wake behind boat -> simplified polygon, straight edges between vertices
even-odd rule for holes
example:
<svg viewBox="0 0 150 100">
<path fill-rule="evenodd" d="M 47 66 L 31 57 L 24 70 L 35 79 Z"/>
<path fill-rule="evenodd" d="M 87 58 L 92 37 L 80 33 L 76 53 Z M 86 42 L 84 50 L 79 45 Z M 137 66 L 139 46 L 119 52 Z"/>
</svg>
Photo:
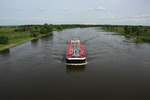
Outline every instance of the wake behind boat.
<svg viewBox="0 0 150 100">
<path fill-rule="evenodd" d="M 66 64 L 69 65 L 83 65 L 87 64 L 87 60 L 86 55 L 85 46 L 79 41 L 81 40 L 70 40 L 70 42 L 69 40 L 67 44 L 66 57 Z"/>
</svg>

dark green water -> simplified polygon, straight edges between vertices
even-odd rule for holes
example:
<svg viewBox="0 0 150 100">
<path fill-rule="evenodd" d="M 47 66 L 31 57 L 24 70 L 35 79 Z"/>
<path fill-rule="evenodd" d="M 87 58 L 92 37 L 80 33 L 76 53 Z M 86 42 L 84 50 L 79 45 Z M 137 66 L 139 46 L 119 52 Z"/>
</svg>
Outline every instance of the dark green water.
<svg viewBox="0 0 150 100">
<path fill-rule="evenodd" d="M 77 28 L 75 29 L 70 29 L 59 32 L 54 32 L 53 37 L 46 37 L 37 41 L 29 42 L 11 49 L 8 51 L 0 54 L 0 100 L 138 100 L 149 100 L 150 98 L 150 44 L 137 44 L 129 42 L 122 36 L 114 35 L 110 35 L 113 33 L 103 32 L 94 28 Z M 66 44 L 67 40 L 71 39 L 79 39 L 85 43 L 87 51 L 88 63 L 86 66 L 71 67 L 65 65 L 64 59 Z"/>
</svg>

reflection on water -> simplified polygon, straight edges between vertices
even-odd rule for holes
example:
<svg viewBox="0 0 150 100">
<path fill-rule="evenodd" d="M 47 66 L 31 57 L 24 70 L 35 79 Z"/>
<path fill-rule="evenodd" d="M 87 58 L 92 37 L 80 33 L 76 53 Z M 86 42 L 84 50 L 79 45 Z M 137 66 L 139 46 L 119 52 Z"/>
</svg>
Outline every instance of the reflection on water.
<svg viewBox="0 0 150 100">
<path fill-rule="evenodd" d="M 66 72 L 84 72 L 86 69 L 86 65 L 76 65 L 78 66 L 72 65 L 66 65 Z"/>
<path fill-rule="evenodd" d="M 9 55 L 10 51 L 10 49 L 6 49 L 2 51 L 0 51 L 0 55 L 7 56 L 5 55 Z"/>
<path fill-rule="evenodd" d="M 34 39 L 32 40 L 31 41 L 31 45 L 34 47 L 38 46 L 39 40 L 40 39 Z"/>
<path fill-rule="evenodd" d="M 33 43 L 39 41 L 39 39 L 37 38 L 30 41 L 33 42 Z"/>
</svg>

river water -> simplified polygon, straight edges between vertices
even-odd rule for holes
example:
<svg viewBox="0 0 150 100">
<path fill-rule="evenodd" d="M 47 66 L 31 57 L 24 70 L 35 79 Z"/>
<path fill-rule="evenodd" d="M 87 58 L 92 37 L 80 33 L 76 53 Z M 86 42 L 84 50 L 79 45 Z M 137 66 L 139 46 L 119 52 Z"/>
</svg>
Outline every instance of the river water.
<svg viewBox="0 0 150 100">
<path fill-rule="evenodd" d="M 122 36 L 114 35 L 110 32 L 104 32 L 99 28 L 76 28 L 74 29 L 67 29 L 63 31 L 58 32 L 54 32 L 53 37 L 47 37 L 20 45 L 0 54 L 0 100 L 113 100 L 135 100 L 139 99 L 142 100 L 146 100 L 150 99 L 150 44 L 139 44 L 133 43 L 128 40 Z M 66 66 L 65 63 L 64 58 L 67 40 L 71 39 L 79 39 L 84 43 L 86 47 L 88 64 L 85 66 Z"/>
</svg>

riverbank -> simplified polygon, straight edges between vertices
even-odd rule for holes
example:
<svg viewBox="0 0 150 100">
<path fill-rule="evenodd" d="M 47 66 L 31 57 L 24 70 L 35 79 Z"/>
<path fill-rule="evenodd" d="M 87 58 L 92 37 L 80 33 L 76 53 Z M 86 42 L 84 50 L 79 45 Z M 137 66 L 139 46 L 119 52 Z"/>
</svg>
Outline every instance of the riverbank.
<svg viewBox="0 0 150 100">
<path fill-rule="evenodd" d="M 116 32 L 119 34 L 117 35 L 122 35 L 134 42 L 139 43 L 150 43 L 150 27 L 148 26 L 117 26 L 110 25 L 106 26 L 103 26 L 104 31 L 111 32 Z"/>
<path fill-rule="evenodd" d="M 31 32 L 32 31 L 30 28 L 30 31 L 22 30 L 21 31 L 19 26 L 19 28 L 11 27 L 3 27 L 1 28 L 0 29 L 0 51 L 4 51 L 5 50 L 16 46 L 32 40 L 41 38 L 42 37 L 49 36 L 47 35 L 52 35 L 51 31 L 50 33 L 49 33 L 44 30 L 42 35 L 41 33 L 37 31 Z"/>
<path fill-rule="evenodd" d="M 15 40 L 15 41 L 8 44 L 2 45 L 1 43 L 0 46 L 0 52 L 14 47 L 19 45 L 23 44 L 32 40 L 35 40 L 49 35 L 44 35 L 46 34 L 42 35 L 41 35 L 37 37 L 29 37 Z"/>
</svg>

